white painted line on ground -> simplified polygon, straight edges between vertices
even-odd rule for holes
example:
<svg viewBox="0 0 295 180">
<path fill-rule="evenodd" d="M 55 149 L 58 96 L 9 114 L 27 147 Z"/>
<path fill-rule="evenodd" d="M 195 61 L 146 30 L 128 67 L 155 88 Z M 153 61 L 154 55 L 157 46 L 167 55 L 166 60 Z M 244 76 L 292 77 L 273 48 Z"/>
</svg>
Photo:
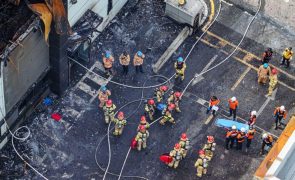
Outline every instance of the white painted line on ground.
<svg viewBox="0 0 295 180">
<path fill-rule="evenodd" d="M 209 101 L 203 100 L 205 99 L 198 98 L 197 100 L 197 104 L 198 103 L 202 105 L 204 105 Z"/>
<path fill-rule="evenodd" d="M 96 93 L 97 91 L 96 90 L 92 90 L 92 88 L 88 85 L 83 82 L 79 82 L 78 84 L 78 88 L 88 94 L 93 97 Z"/>
<path fill-rule="evenodd" d="M 251 67 L 247 67 L 247 69 L 242 73 L 240 77 L 236 82 L 231 89 L 231 91 L 234 91 L 240 83 L 251 69 Z"/>
<path fill-rule="evenodd" d="M 276 88 L 273 92 L 271 97 L 267 97 L 266 101 L 264 103 L 260 108 L 257 113 L 257 117 L 261 114 L 270 101 L 270 100 L 274 100 L 276 95 L 277 91 L 278 88 Z"/>
<path fill-rule="evenodd" d="M 155 64 L 152 65 L 153 70 L 156 74 L 159 71 L 171 56 L 178 48 L 189 35 L 190 33 L 190 28 L 186 26 L 179 34 L 168 48 L 162 55 Z"/>
<path fill-rule="evenodd" d="M 205 122 L 206 125 L 210 123 L 213 118 L 213 117 L 212 113 L 207 119 Z"/>
<path fill-rule="evenodd" d="M 209 62 L 203 69 L 201 72 L 201 73 L 207 71 L 214 61 L 217 59 L 218 55 L 216 55 L 212 57 Z M 192 82 L 192 86 L 196 84 L 202 80 L 203 79 L 205 78 L 202 76 L 198 76 L 198 73 L 196 73 L 194 77 L 195 77 L 193 81 Z"/>
</svg>

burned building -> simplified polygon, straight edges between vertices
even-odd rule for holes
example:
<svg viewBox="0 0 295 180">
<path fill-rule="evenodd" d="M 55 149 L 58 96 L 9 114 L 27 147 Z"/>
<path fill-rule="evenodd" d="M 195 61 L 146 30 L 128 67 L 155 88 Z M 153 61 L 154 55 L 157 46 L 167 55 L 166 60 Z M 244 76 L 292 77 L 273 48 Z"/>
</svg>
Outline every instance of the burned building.
<svg viewBox="0 0 295 180">
<path fill-rule="evenodd" d="M 69 84 L 69 64 L 67 56 L 69 50 L 72 55 L 77 55 L 77 51 L 82 52 L 87 50 L 89 45 L 109 23 L 124 5 L 128 0 L 91 0 L 87 1 L 81 0 L 66 0 L 14 1 L 6 0 L 0 2 L 0 7 L 1 11 L 0 18 L 0 53 L 1 65 L 0 88 L 0 125 L 1 129 L 0 144 L 0 149 L 9 141 L 9 134 L 8 127 L 13 131 L 34 109 L 35 106 L 51 91 L 59 95 L 63 93 L 67 88 Z M 85 35 L 82 31 L 74 32 L 67 28 L 68 24 L 72 27 L 84 16 L 90 16 L 96 17 L 98 23 L 92 25 L 91 33 Z M 68 38 L 71 35 L 80 38 L 85 36 L 90 41 L 75 41 L 68 45 Z M 63 15 L 67 15 L 65 19 L 62 19 Z M 63 7 L 65 12 L 63 13 Z"/>
</svg>

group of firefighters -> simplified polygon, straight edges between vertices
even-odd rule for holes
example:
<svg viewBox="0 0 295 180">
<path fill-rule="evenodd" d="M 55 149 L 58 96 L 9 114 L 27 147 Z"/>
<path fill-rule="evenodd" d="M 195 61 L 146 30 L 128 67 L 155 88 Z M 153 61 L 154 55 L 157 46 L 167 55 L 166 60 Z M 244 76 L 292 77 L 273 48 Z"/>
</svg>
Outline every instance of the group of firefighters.
<svg viewBox="0 0 295 180">
<path fill-rule="evenodd" d="M 172 111 L 181 112 L 179 102 L 182 96 L 181 92 L 177 92 L 171 91 L 165 104 L 164 102 L 164 95 L 169 91 L 168 87 L 164 85 L 154 90 L 154 98 L 148 99 L 144 107 L 145 115 L 141 116 L 136 135 L 134 139 L 135 145 L 138 151 L 147 147 L 147 140 L 149 136 L 148 130 L 151 125 L 147 122 L 147 118 L 151 121 L 155 121 L 155 114 L 157 110 L 161 109 L 162 116 L 159 122 L 164 126 L 167 121 L 175 125 L 175 120 L 172 115 Z M 112 93 L 104 85 L 99 89 L 98 98 L 100 102 L 99 107 L 103 108 L 105 119 L 105 123 L 113 122 L 116 125 L 113 134 L 120 137 L 127 122 L 123 112 L 121 111 L 117 113 L 117 118 L 115 112 L 116 106 L 109 97 Z M 246 142 L 246 152 L 250 146 L 255 133 L 254 125 L 256 121 L 257 115 L 257 111 L 251 111 L 249 121 L 248 120 L 249 129 L 241 128 L 239 131 L 234 124 L 227 132 L 226 135 L 225 148 L 228 150 L 236 144 L 236 149 L 241 151 L 245 140 Z M 272 51 L 270 47 L 264 54 L 262 60 L 262 64 L 259 68 L 258 73 L 258 83 L 266 84 L 269 77 L 269 90 L 268 95 L 270 97 L 277 83 L 277 71 L 275 68 L 271 70 L 268 64 L 272 56 Z M 212 136 L 207 136 L 207 144 L 199 152 L 199 157 L 195 164 L 197 171 L 197 176 L 201 177 L 203 173 L 206 174 L 206 168 L 213 155 L 214 150 L 216 145 Z M 169 154 L 171 160 L 167 165 L 171 167 L 177 168 L 181 160 L 186 156 L 189 146 L 189 140 L 184 132 L 180 138 L 179 142 L 175 144 L 174 148 Z M 182 57 L 178 57 L 174 65 L 175 71 L 175 78 L 179 78 L 184 81 L 186 65 Z M 281 106 L 276 108 L 274 112 L 275 122 L 275 130 L 282 124 L 282 119 L 286 119 L 287 113 L 284 106 Z M 103 56 L 103 64 L 106 71 L 110 76 L 113 72 L 112 68 L 114 62 L 114 58 L 108 50 Z M 236 121 L 238 107 L 239 103 L 236 97 L 233 97 L 228 100 L 229 112 L 229 117 L 233 116 L 233 120 Z M 137 72 L 144 72 L 142 67 L 145 56 L 140 50 L 134 55 L 133 63 Z M 130 56 L 126 51 L 121 54 L 119 59 L 122 66 L 124 76 L 128 74 L 128 68 L 130 61 Z M 271 134 L 267 133 L 263 133 L 262 140 L 261 154 L 265 154 L 265 146 L 271 147 L 273 142 L 273 138 Z M 216 96 L 212 96 L 209 102 L 209 106 L 206 113 L 212 112 L 215 117 L 220 101 Z M 292 56 L 293 55 L 292 48 L 288 48 L 284 51 L 283 56 L 282 65 L 286 63 L 286 67 L 289 67 Z"/>
<path fill-rule="evenodd" d="M 110 51 L 106 51 L 106 52 L 101 55 L 103 55 L 102 59 L 104 68 L 107 75 L 113 75 L 114 73 L 113 67 L 115 60 L 113 56 Z M 129 71 L 130 59 L 130 55 L 126 52 L 128 51 L 124 51 L 120 56 L 119 58 L 119 62 L 122 67 L 122 73 L 123 75 L 127 75 Z M 141 51 L 138 51 L 134 56 L 133 60 L 133 64 L 137 73 L 139 72 L 144 73 L 143 69 L 143 65 L 145 56 Z"/>
<path fill-rule="evenodd" d="M 262 65 L 259 67 L 258 72 L 258 83 L 266 85 L 266 84 L 269 80 L 268 96 L 271 96 L 273 92 L 273 91 L 276 87 L 278 80 L 278 75 L 277 77 L 278 71 L 276 68 L 271 69 L 269 65 L 270 60 L 272 59 L 273 53 L 272 49 L 270 48 L 268 48 L 263 54 L 261 61 Z M 289 47 L 284 50 L 282 54 L 282 59 L 280 65 L 289 68 L 291 59 L 292 59 L 293 54 L 292 47 Z"/>
</svg>

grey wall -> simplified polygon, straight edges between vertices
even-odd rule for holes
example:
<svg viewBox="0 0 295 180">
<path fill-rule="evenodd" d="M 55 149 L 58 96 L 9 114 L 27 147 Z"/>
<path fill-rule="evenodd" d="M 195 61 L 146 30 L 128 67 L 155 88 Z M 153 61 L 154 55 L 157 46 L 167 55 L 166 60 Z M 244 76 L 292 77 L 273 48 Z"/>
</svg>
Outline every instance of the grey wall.
<svg viewBox="0 0 295 180">
<path fill-rule="evenodd" d="M 49 65 L 49 49 L 43 37 L 42 33 L 39 30 L 35 32 L 30 32 L 28 35 L 21 43 L 24 46 L 18 46 L 11 52 L 10 57 L 12 61 L 8 63 L 8 67 L 4 68 L 3 74 L 4 80 L 4 93 L 6 112 L 9 112 L 12 108 L 20 99 L 24 95 L 28 89 L 39 77 Z"/>
</svg>

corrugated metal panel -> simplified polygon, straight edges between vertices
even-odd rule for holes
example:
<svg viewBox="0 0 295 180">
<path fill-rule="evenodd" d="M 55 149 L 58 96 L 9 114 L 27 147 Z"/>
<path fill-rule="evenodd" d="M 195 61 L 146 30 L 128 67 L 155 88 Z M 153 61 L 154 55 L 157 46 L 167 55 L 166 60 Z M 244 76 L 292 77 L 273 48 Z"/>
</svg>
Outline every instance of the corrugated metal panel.
<svg viewBox="0 0 295 180">
<path fill-rule="evenodd" d="M 24 40 L 20 42 L 23 46 L 17 46 L 10 54 L 10 61 L 7 67 L 4 67 L 3 71 L 3 75 L 4 81 L 3 80 L 5 103 L 5 109 L 8 113 L 18 102 L 26 92 L 37 80 L 40 76 L 49 66 L 49 49 L 40 31 L 31 31 L 28 35 Z"/>
</svg>

